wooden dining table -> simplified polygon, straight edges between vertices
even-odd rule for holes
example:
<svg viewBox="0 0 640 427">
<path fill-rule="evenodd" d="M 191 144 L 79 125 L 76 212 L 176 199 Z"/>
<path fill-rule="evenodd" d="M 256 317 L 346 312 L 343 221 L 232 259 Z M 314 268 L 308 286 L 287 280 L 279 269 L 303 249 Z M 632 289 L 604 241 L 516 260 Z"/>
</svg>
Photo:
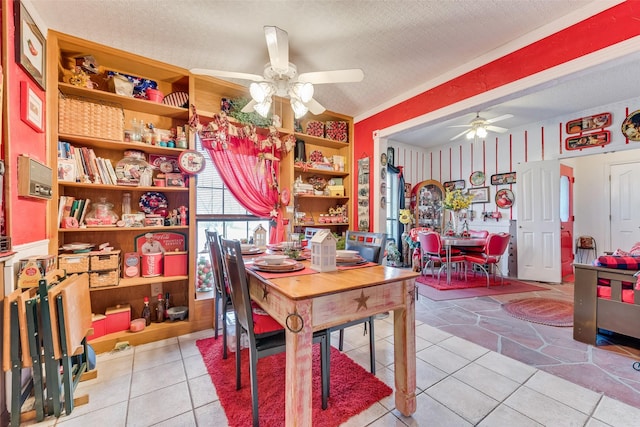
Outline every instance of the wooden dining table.
<svg viewBox="0 0 640 427">
<path fill-rule="evenodd" d="M 349 268 L 328 272 L 317 272 L 308 268 L 310 263 L 304 260 L 305 270 L 289 274 L 262 274 L 247 265 L 250 295 L 255 302 L 285 328 L 286 339 L 285 420 L 285 426 L 312 426 L 312 332 L 384 312 L 393 312 L 394 326 L 395 397 L 396 409 L 408 417 L 416 411 L 415 285 L 415 279 L 419 273 L 410 270 L 370 264 L 357 268 Z M 340 396 L 332 396 L 332 399 L 340 400 Z"/>
</svg>

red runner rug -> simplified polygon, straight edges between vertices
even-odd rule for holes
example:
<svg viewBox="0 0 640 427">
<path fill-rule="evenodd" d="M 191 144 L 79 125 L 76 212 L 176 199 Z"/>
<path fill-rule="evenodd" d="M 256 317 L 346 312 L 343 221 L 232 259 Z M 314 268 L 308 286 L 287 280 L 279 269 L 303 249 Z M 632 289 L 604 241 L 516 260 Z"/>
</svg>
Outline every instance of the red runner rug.
<svg viewBox="0 0 640 427">
<path fill-rule="evenodd" d="M 330 394 L 327 410 L 321 409 L 320 345 L 315 343 L 313 351 L 313 369 L 312 420 L 313 426 L 333 427 L 338 426 L 353 416 L 366 409 L 374 403 L 392 393 L 392 389 L 341 352 L 332 347 L 331 352 L 331 373 Z M 236 392 L 235 379 L 235 354 L 231 352 L 226 360 L 222 360 L 222 338 L 217 339 L 211 338 L 200 340 L 196 343 L 200 351 L 221 403 L 231 427 L 244 427 L 252 425 L 252 408 L 248 354 L 248 349 L 242 350 L 241 356 L 242 370 L 242 388 Z M 285 352 L 275 355 L 263 358 L 258 361 L 258 389 L 260 420 L 260 426 L 283 426 L 285 411 L 284 391 L 285 385 Z"/>
<path fill-rule="evenodd" d="M 516 300 L 503 304 L 502 307 L 508 314 L 516 318 L 530 322 L 559 327 L 569 327 L 573 325 L 573 303 L 564 301 L 546 298 L 526 298 Z"/>
<path fill-rule="evenodd" d="M 489 288 L 487 288 L 485 276 L 478 276 L 474 278 L 473 275 L 469 275 L 467 281 L 452 278 L 451 286 L 446 284 L 446 278 L 441 277 L 440 285 L 437 279 L 430 276 L 419 276 L 416 280 L 418 287 L 418 293 L 432 300 L 438 301 L 507 294 L 538 291 L 546 291 L 548 288 L 527 283 L 511 278 L 504 278 L 504 286 L 500 285 L 499 278 L 497 284 L 493 284 L 493 279 Z"/>
</svg>

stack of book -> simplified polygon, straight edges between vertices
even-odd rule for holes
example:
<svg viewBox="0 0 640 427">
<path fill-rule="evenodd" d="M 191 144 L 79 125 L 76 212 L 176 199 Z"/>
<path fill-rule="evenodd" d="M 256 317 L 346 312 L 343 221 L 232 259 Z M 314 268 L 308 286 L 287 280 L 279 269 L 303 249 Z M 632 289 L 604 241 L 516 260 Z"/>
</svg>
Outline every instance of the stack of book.
<svg viewBox="0 0 640 427">
<path fill-rule="evenodd" d="M 58 180 L 69 182 L 81 182 L 99 184 L 116 185 L 117 181 L 115 170 L 110 160 L 96 156 L 93 148 L 81 147 L 76 147 L 64 141 L 58 141 Z"/>
</svg>

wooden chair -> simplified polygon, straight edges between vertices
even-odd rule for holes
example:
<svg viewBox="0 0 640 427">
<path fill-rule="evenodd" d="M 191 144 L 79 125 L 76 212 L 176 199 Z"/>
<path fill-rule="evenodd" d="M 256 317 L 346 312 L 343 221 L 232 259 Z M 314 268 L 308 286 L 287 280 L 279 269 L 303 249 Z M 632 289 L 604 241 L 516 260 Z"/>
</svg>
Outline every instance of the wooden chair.
<svg viewBox="0 0 640 427">
<path fill-rule="evenodd" d="M 214 305 L 215 303 L 214 335 L 217 340 L 219 328 L 218 324 L 221 318 L 222 322 L 223 354 L 223 359 L 228 358 L 227 339 L 227 313 L 234 310 L 229 293 L 228 286 L 224 273 L 220 248 L 219 237 L 216 231 L 205 230 L 209 250 L 215 285 L 215 296 Z"/>
<path fill-rule="evenodd" d="M 480 268 L 485 274 L 487 278 L 487 287 L 490 287 L 489 270 L 492 270 L 495 283 L 496 265 L 498 265 L 509 244 L 510 237 L 510 233 L 490 233 L 487 239 L 484 252 L 479 254 L 468 254 L 464 256 L 465 260 Z M 501 285 L 504 282 L 502 273 L 500 273 L 501 281 Z"/>
<path fill-rule="evenodd" d="M 236 390 L 241 389 L 241 371 L 240 354 L 241 348 L 240 337 L 243 329 L 247 333 L 249 344 L 249 359 L 252 400 L 253 426 L 259 426 L 257 362 L 261 358 L 285 351 L 285 330 L 271 316 L 259 313 L 253 308 L 249 293 L 246 271 L 242 257 L 239 241 L 220 238 L 222 258 L 229 284 L 230 294 L 236 314 Z M 327 331 L 323 330 L 313 333 L 313 342 L 321 344 L 322 400 L 322 408 L 327 409 L 329 390 L 329 353 L 330 349 Z"/>
<path fill-rule="evenodd" d="M 347 231 L 345 245 L 345 249 L 358 251 L 361 257 L 371 262 L 382 263 L 384 256 L 384 251 L 386 240 L 386 235 L 382 233 Z M 367 334 L 367 324 L 369 328 L 370 362 L 370 369 L 371 373 L 375 374 L 375 344 L 374 321 L 375 316 L 370 316 L 365 318 L 359 319 L 336 326 L 329 329 L 329 334 L 334 331 L 339 330 L 339 350 L 342 351 L 344 343 L 344 329 L 361 323 L 365 324 L 364 334 Z"/>
</svg>

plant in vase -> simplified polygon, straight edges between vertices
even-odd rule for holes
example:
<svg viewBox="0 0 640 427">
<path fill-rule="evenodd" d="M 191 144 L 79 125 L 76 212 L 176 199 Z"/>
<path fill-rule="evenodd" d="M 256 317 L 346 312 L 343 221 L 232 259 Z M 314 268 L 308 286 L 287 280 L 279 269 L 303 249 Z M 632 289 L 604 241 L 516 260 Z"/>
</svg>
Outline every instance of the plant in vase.
<svg viewBox="0 0 640 427">
<path fill-rule="evenodd" d="M 473 195 L 467 193 L 463 193 L 459 188 L 455 190 L 447 190 L 443 202 L 443 207 L 450 211 L 450 215 L 445 232 L 445 234 L 452 235 L 459 235 L 461 234 L 458 228 L 459 216 L 461 211 L 468 209 L 473 199 Z"/>
</svg>

